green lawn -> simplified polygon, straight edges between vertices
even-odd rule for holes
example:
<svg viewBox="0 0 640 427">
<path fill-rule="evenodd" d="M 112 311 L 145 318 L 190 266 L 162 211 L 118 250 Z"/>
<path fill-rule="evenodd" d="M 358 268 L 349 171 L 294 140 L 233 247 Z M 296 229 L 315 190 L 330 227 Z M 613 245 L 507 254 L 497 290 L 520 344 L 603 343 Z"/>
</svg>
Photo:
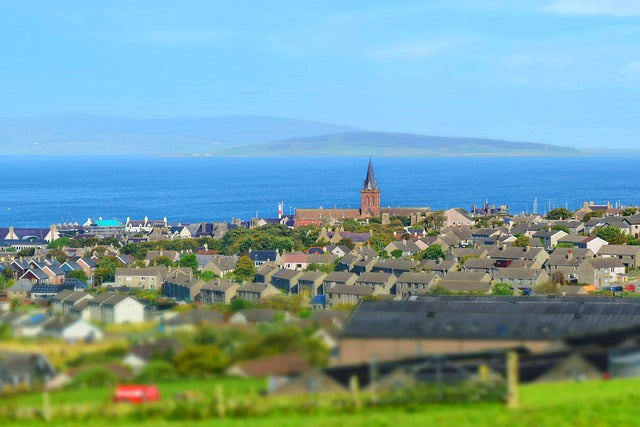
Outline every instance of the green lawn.
<svg viewBox="0 0 640 427">
<path fill-rule="evenodd" d="M 640 401 L 640 380 L 617 380 L 607 382 L 601 381 L 574 383 L 531 385 L 521 386 L 521 406 L 517 409 L 508 409 L 499 404 L 472 403 L 460 405 L 426 405 L 410 408 L 363 410 L 356 414 L 271 416 L 257 419 L 253 418 L 175 422 L 152 420 L 134 423 L 139 426 L 148 427 L 208 426 L 214 424 L 218 426 L 315 426 L 319 427 L 338 426 L 360 427 L 424 425 L 442 425 L 459 427 L 481 425 L 494 426 L 602 426 L 613 425 L 622 426 L 638 424 L 637 408 Z M 112 422 L 101 422 L 100 416 L 91 421 L 91 427 L 119 424 Z M 81 425 L 86 423 L 65 423 L 53 422 L 45 425 Z M 132 425 L 132 420 L 123 420 L 120 425 Z M 242 394 L 242 386 L 238 385 L 237 393 Z M 198 386 L 206 390 L 204 383 Z"/>
<path fill-rule="evenodd" d="M 172 399 L 175 394 L 187 391 L 208 395 L 212 395 L 218 385 L 222 385 L 225 396 L 230 398 L 243 396 L 256 395 L 267 386 L 264 380 L 251 380 L 235 378 L 222 378 L 220 379 L 196 380 L 183 380 L 158 384 L 162 399 Z M 102 404 L 110 402 L 114 388 L 89 388 L 87 389 L 55 391 L 50 393 L 50 402 L 52 406 L 80 404 Z M 43 397 L 41 393 L 18 395 L 12 403 L 18 406 L 42 406 Z"/>
</svg>

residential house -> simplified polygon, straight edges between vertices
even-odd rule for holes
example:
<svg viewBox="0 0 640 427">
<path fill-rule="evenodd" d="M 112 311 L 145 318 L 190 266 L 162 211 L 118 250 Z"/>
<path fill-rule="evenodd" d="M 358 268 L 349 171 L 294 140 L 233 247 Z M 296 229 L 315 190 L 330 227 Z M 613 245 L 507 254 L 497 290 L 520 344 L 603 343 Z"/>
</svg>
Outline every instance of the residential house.
<svg viewBox="0 0 640 427">
<path fill-rule="evenodd" d="M 180 301 L 190 302 L 195 301 L 196 297 L 199 293 L 204 281 L 195 277 L 191 269 L 187 268 L 188 269 L 174 269 L 169 272 L 165 278 L 163 289 L 163 294 L 168 297 Z"/>
<path fill-rule="evenodd" d="M 494 228 L 481 228 L 473 231 L 472 234 L 472 239 L 474 244 L 490 244 L 496 241 L 502 234 L 500 229 Z"/>
<path fill-rule="evenodd" d="M 227 370 L 227 375 L 231 375 L 246 378 L 268 378 L 267 392 L 271 392 L 282 387 L 309 372 L 312 368 L 304 358 L 297 354 L 285 354 L 281 355 L 274 355 L 237 363 Z"/>
<path fill-rule="evenodd" d="M 415 243 L 411 240 L 397 240 L 389 243 L 384 249 L 387 253 L 387 254 L 392 255 L 395 251 L 399 251 L 401 253 L 401 257 L 408 257 L 413 255 L 416 253 L 421 251 L 421 248 Z"/>
<path fill-rule="evenodd" d="M 597 254 L 598 257 L 605 258 L 617 258 L 622 261 L 622 262 L 628 270 L 638 268 L 640 257 L 640 246 L 634 245 L 608 245 L 601 247 Z"/>
<path fill-rule="evenodd" d="M 122 267 L 116 269 L 115 278 L 115 285 L 119 287 L 123 287 L 147 290 L 152 290 L 161 289 L 163 282 L 169 271 L 168 267 L 161 265 L 155 265 L 157 266 L 142 268 L 136 268 Z"/>
<path fill-rule="evenodd" d="M 561 230 L 542 230 L 535 233 L 531 238 L 538 239 L 543 243 L 543 247 L 548 251 L 552 251 L 554 247 L 558 244 L 559 240 L 568 235 L 569 234 Z"/>
<path fill-rule="evenodd" d="M 354 286 L 343 284 L 337 284 L 325 289 L 328 300 L 327 306 L 331 308 L 343 304 L 348 304 L 355 305 L 364 297 L 371 297 L 376 295 L 385 294 L 384 290 L 379 287 L 358 286 Z"/>
<path fill-rule="evenodd" d="M 488 251 L 486 246 L 472 246 L 474 247 L 449 248 L 449 254 L 454 261 L 462 263 L 465 260 L 471 258 L 484 258 L 488 256 Z"/>
<path fill-rule="evenodd" d="M 470 280 L 443 280 L 436 285 L 444 288 L 448 291 L 457 294 L 488 294 L 491 292 L 492 286 L 490 282 Z"/>
<path fill-rule="evenodd" d="M 32 388 L 37 385 L 46 383 L 55 376 L 56 371 L 51 363 L 45 355 L 37 353 L 11 352 L 3 352 L 0 352 L 0 389 L 8 389 L 12 387 L 26 386 Z"/>
<path fill-rule="evenodd" d="M 311 297 L 324 294 L 323 282 L 327 275 L 328 274 L 320 271 L 307 271 L 302 274 L 298 279 L 298 293 L 308 293 Z"/>
<path fill-rule="evenodd" d="M 295 293 L 299 293 L 298 286 L 298 278 L 303 274 L 301 271 L 282 269 L 277 272 L 271 277 L 271 284 L 278 289 L 288 294 Z"/>
<path fill-rule="evenodd" d="M 532 288 L 540 284 L 550 281 L 550 276 L 544 269 L 518 268 L 503 268 L 494 273 L 494 281 L 500 283 L 508 283 L 515 288 Z"/>
<path fill-rule="evenodd" d="M 14 283 L 11 287 L 6 290 L 8 298 L 13 299 L 17 298 L 24 299 L 29 298 L 33 284 L 30 280 L 26 279 L 20 279 Z"/>
<path fill-rule="evenodd" d="M 239 288 L 238 284 L 231 282 L 218 279 L 204 283 L 201 287 L 199 294 L 196 298 L 197 301 L 203 304 L 217 304 L 215 303 L 229 304 L 236 295 Z"/>
<path fill-rule="evenodd" d="M 218 277 L 222 277 L 234 270 L 238 261 L 238 256 L 208 255 L 196 255 L 198 263 L 198 269 L 201 271 L 209 271 L 213 273 Z"/>
<path fill-rule="evenodd" d="M 277 273 L 277 272 L 281 270 L 272 263 L 267 263 L 259 267 L 255 276 L 255 281 L 262 283 L 270 283 L 273 275 Z"/>
<path fill-rule="evenodd" d="M 627 277 L 625 269 L 625 266 L 621 260 L 611 257 L 606 258 L 594 258 L 587 261 L 593 266 L 593 276 L 592 281 L 586 282 L 595 285 L 597 289 L 602 289 L 609 286 L 619 285 L 627 282 Z"/>
<path fill-rule="evenodd" d="M 89 300 L 94 298 L 92 295 L 84 291 L 76 291 L 68 289 L 65 289 L 51 298 L 51 313 L 56 315 L 69 316 L 71 308 L 78 303 L 85 300 Z"/>
<path fill-rule="evenodd" d="M 583 249 L 589 249 L 594 253 L 598 253 L 600 249 L 604 246 L 608 245 L 608 242 L 598 237 L 594 236 L 568 235 L 558 240 L 558 243 L 567 245 L 570 244 L 576 248 Z"/>
<path fill-rule="evenodd" d="M 412 271 L 416 268 L 417 262 L 412 260 L 396 259 L 382 259 L 377 262 L 372 269 L 373 272 L 381 272 L 390 273 L 399 276 L 403 273 L 407 272 Z"/>
<path fill-rule="evenodd" d="M 42 333 L 45 336 L 49 336 L 73 342 L 76 341 L 97 341 L 103 339 L 104 336 L 101 330 L 88 322 L 82 318 L 62 317 L 53 318 L 43 326 Z"/>
<path fill-rule="evenodd" d="M 49 277 L 49 283 L 51 284 L 58 285 L 64 283 L 65 279 L 65 273 L 59 266 L 55 265 L 44 265 L 41 270 L 43 272 Z"/>
<path fill-rule="evenodd" d="M 308 264 L 307 255 L 303 253 L 291 253 L 285 254 L 280 258 L 279 263 L 284 269 L 293 270 L 305 270 Z"/>
<path fill-rule="evenodd" d="M 102 323 L 111 323 L 115 324 L 126 323 L 140 323 L 144 321 L 144 305 L 126 294 L 120 294 L 108 292 L 99 295 L 88 302 L 91 321 Z"/>
<path fill-rule="evenodd" d="M 441 283 L 448 281 L 461 281 L 476 282 L 491 283 L 491 275 L 487 273 L 483 272 L 459 271 L 451 271 L 442 279 Z"/>
<path fill-rule="evenodd" d="M 465 210 L 460 208 L 452 208 L 445 211 L 444 214 L 446 219 L 445 222 L 445 226 L 449 227 L 454 226 L 475 226 L 475 221 L 471 215 Z"/>
<path fill-rule="evenodd" d="M 151 266 L 155 265 L 154 261 L 160 257 L 166 257 L 174 263 L 180 262 L 180 252 L 173 250 L 165 250 L 161 249 L 159 250 L 155 250 L 149 251 L 145 257 L 144 261 L 147 266 Z"/>
<path fill-rule="evenodd" d="M 374 288 L 377 287 L 381 288 L 385 293 L 390 294 L 392 293 L 395 294 L 395 288 L 394 286 L 398 278 L 394 275 L 389 273 L 375 272 L 367 272 L 369 273 L 364 273 L 358 277 L 354 283 L 355 286 L 362 286 Z"/>
<path fill-rule="evenodd" d="M 449 273 L 457 270 L 457 264 L 454 260 L 440 259 L 435 260 L 431 259 L 426 259 L 421 261 L 418 267 L 420 271 L 432 272 L 444 279 Z"/>
<path fill-rule="evenodd" d="M 595 258 L 595 254 L 590 249 L 582 249 L 556 248 L 550 256 L 545 264 L 545 268 L 552 279 L 558 274 L 562 274 L 561 280 L 572 284 L 583 283 L 591 283 L 593 279 L 593 266 L 586 260 Z"/>
<path fill-rule="evenodd" d="M 31 289 L 30 296 L 31 300 L 49 300 L 57 295 L 60 291 L 64 290 L 61 285 L 38 285 L 34 284 Z"/>
<path fill-rule="evenodd" d="M 380 259 L 376 257 L 363 257 L 358 261 L 352 264 L 350 272 L 360 275 L 372 271 L 374 266 Z"/>
<path fill-rule="evenodd" d="M 439 276 L 433 272 L 406 272 L 399 276 L 395 285 L 395 294 L 400 296 L 403 298 L 413 295 L 421 294 L 426 292 L 428 288 L 439 280 Z"/>
<path fill-rule="evenodd" d="M 542 247 L 517 247 L 503 245 L 492 247 L 489 251 L 488 257 L 500 261 L 505 261 L 522 260 L 527 262 L 526 267 L 537 269 L 542 268 L 544 264 L 549 257 L 549 255 Z"/>
<path fill-rule="evenodd" d="M 279 295 L 282 293 L 272 285 L 268 283 L 248 283 L 242 285 L 237 289 L 236 294 L 236 299 L 239 299 L 249 301 L 260 301 L 268 298 L 275 295 Z"/>
<path fill-rule="evenodd" d="M 30 268 L 22 274 L 18 279 L 26 279 L 30 281 L 34 284 L 41 285 L 49 285 L 49 276 L 39 269 Z"/>
<path fill-rule="evenodd" d="M 128 267 L 133 266 L 136 262 L 136 258 L 133 256 L 129 254 L 119 254 L 116 256 L 116 260 Z"/>
<path fill-rule="evenodd" d="M 280 258 L 280 254 L 278 250 L 256 250 L 256 251 L 249 249 L 249 258 L 253 261 L 255 266 L 258 267 L 270 262 L 277 263 Z"/>
<path fill-rule="evenodd" d="M 353 285 L 357 279 L 357 275 L 352 273 L 335 271 L 330 273 L 324 278 L 323 283 L 323 287 L 325 292 L 332 287 L 339 284 L 349 286 Z"/>
<path fill-rule="evenodd" d="M 91 278 L 97 268 L 97 264 L 96 263 L 92 258 L 84 257 L 83 258 L 79 258 L 76 262 L 85 273 L 88 278 Z"/>
<path fill-rule="evenodd" d="M 171 338 L 164 338 L 138 344 L 132 346 L 127 354 L 123 358 L 122 363 L 130 368 L 135 372 L 139 372 L 146 366 L 148 362 L 155 359 L 160 360 L 171 360 L 183 347 L 179 340 Z"/>
</svg>

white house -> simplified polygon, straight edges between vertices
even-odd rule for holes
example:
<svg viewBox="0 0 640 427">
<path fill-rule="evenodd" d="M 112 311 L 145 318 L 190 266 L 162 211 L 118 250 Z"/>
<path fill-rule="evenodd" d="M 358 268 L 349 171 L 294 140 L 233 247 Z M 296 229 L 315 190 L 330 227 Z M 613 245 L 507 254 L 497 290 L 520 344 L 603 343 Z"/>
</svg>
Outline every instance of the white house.
<svg viewBox="0 0 640 427">
<path fill-rule="evenodd" d="M 42 335 L 49 336 L 62 339 L 66 341 L 77 341 L 90 340 L 92 341 L 101 340 L 104 336 L 101 330 L 93 325 L 84 320 L 79 318 L 62 317 L 60 318 L 54 318 L 48 322 L 44 326 L 42 330 Z"/>
<path fill-rule="evenodd" d="M 111 293 L 100 294 L 88 303 L 90 320 L 101 323 L 140 323 L 144 321 L 144 305 L 129 296 L 125 294 Z"/>
</svg>

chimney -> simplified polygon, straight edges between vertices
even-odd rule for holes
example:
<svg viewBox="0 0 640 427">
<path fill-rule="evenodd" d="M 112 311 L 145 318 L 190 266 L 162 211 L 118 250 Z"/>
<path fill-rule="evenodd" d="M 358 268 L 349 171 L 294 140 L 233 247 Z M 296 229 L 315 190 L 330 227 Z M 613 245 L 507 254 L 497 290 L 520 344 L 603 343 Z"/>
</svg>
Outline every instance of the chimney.
<svg viewBox="0 0 640 427">
<path fill-rule="evenodd" d="M 571 249 L 569 249 L 567 253 L 566 258 L 567 260 L 571 260 L 573 257 L 573 255 Z"/>
</svg>

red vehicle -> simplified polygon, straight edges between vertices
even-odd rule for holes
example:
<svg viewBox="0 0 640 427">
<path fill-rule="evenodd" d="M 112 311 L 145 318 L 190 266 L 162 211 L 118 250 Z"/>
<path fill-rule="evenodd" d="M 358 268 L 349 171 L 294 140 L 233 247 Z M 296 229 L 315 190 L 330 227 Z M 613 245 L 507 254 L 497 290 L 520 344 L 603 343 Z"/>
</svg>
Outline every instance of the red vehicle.
<svg viewBox="0 0 640 427">
<path fill-rule="evenodd" d="M 125 385 L 118 385 L 113 396 L 113 402 L 125 402 L 137 404 L 147 402 L 155 402 L 160 400 L 160 394 L 158 388 L 153 385 L 134 385 L 129 384 Z"/>
<path fill-rule="evenodd" d="M 632 285 L 627 285 L 625 290 L 629 292 L 635 292 L 636 290 L 636 286 L 631 284 Z"/>
</svg>

